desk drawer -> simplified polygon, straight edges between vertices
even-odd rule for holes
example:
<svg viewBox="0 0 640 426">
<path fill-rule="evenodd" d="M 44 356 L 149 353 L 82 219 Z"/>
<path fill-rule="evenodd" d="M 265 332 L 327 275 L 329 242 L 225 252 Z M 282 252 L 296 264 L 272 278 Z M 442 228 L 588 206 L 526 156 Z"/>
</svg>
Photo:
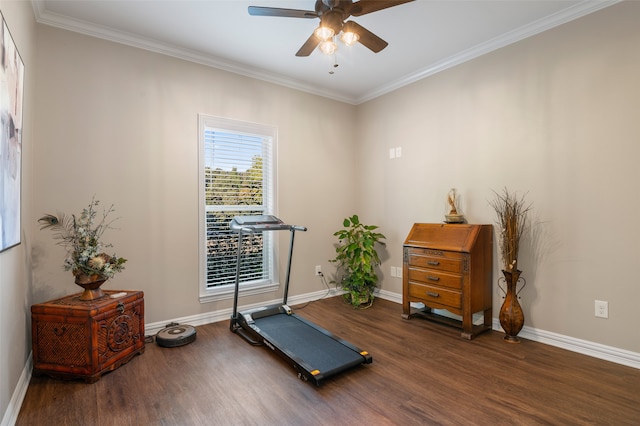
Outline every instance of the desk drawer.
<svg viewBox="0 0 640 426">
<path fill-rule="evenodd" d="M 418 281 L 430 285 L 441 286 L 462 291 L 463 276 L 459 275 L 451 274 L 434 270 L 410 267 L 408 273 L 408 277 L 410 281 Z"/>
<path fill-rule="evenodd" d="M 411 266 L 415 266 L 432 269 L 458 273 L 463 273 L 463 260 L 459 254 L 454 254 L 443 252 L 443 255 L 431 254 L 433 251 L 418 249 L 410 249 L 408 263 Z"/>
<path fill-rule="evenodd" d="M 457 309 L 461 309 L 461 292 L 455 291 L 441 287 L 427 285 L 413 282 L 409 282 L 409 295 L 413 298 L 421 299 L 428 306 L 433 306 L 433 303 L 440 305 L 452 307 Z"/>
</svg>

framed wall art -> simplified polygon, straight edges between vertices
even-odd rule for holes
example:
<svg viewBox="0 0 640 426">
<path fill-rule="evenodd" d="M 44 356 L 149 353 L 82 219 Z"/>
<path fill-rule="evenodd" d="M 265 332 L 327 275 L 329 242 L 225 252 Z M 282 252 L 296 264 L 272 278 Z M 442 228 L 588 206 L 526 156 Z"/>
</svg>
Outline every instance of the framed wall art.
<svg viewBox="0 0 640 426">
<path fill-rule="evenodd" d="M 23 118 L 22 114 L 24 71 L 24 65 L 2 14 L 0 13 L 2 20 L 0 39 L 0 181 L 0 252 L 19 244 L 21 240 L 21 197 L 22 133 Z"/>
</svg>

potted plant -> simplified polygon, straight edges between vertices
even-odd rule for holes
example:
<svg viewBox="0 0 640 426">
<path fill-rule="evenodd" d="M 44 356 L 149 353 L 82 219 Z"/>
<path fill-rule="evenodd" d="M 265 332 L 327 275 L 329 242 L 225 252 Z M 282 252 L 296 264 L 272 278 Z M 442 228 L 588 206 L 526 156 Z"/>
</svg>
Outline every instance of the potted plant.
<svg viewBox="0 0 640 426">
<path fill-rule="evenodd" d="M 379 226 L 371 225 L 365 225 L 360 222 L 357 214 L 343 220 L 343 229 L 339 230 L 334 233 L 340 240 L 336 248 L 336 257 L 329 261 L 336 264 L 343 277 L 338 284 L 345 292 L 344 299 L 355 307 L 367 307 L 372 304 L 378 277 L 375 269 L 381 262 L 375 247 L 376 243 L 384 244 L 380 240 L 386 239 L 384 235 L 376 231 Z"/>
</svg>

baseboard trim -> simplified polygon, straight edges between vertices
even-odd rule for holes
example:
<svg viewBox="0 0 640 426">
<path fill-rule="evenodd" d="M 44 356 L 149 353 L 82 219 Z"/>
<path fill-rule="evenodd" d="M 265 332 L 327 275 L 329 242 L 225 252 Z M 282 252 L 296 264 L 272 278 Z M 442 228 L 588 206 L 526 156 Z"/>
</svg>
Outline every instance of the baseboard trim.
<svg viewBox="0 0 640 426">
<path fill-rule="evenodd" d="M 557 347 L 589 356 L 638 369 L 640 369 L 640 354 L 630 351 L 572 337 L 530 327 L 525 326 L 517 336 L 530 340 Z M 495 330 L 503 332 L 498 319 L 494 317 L 492 327 Z"/>
<path fill-rule="evenodd" d="M 232 307 L 218 311 L 188 316 L 147 324 L 145 324 L 145 335 L 151 336 L 156 334 L 170 323 L 187 324 L 194 326 L 203 325 L 220 321 L 230 320 L 233 311 Z M 328 297 L 332 297 L 345 293 L 331 288 L 330 290 L 323 290 L 302 295 L 288 297 L 287 301 L 288 305 L 298 305 L 317 301 Z M 273 299 L 273 300 L 247 305 L 238 306 L 239 311 L 247 310 L 257 308 L 263 306 L 281 303 L 282 299 Z"/>
<path fill-rule="evenodd" d="M 517 336 L 530 340 L 600 359 L 635 368 L 640 370 L 640 353 L 634 352 L 576 338 L 530 327 L 525 326 Z M 402 295 L 382 290 L 378 293 L 378 297 L 397 303 L 402 303 Z M 492 325 L 492 329 L 500 332 L 504 332 L 499 322 L 499 318 L 493 318 Z"/>
<path fill-rule="evenodd" d="M 18 416 L 32 376 L 32 367 L 33 363 L 32 358 L 32 354 L 30 354 L 24 367 L 13 394 L 6 411 L 0 424 L 2 426 L 10 426 L 15 425 Z"/>
</svg>

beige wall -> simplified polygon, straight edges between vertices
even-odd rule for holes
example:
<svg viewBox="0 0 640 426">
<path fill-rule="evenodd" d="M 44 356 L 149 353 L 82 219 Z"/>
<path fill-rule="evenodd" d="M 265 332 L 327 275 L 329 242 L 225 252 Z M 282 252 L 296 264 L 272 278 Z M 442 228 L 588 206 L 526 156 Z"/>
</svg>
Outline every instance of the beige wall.
<svg viewBox="0 0 640 426">
<path fill-rule="evenodd" d="M 0 9 L 18 49 L 25 66 L 24 102 L 23 108 L 22 167 L 22 188 L 21 217 L 22 221 L 21 244 L 1 253 L 0 254 L 0 335 L 2 339 L 0 346 L 0 423 L 11 401 L 31 350 L 30 309 L 31 303 L 31 268 L 29 252 L 32 229 L 27 222 L 32 214 L 33 174 L 32 164 L 33 160 L 34 84 L 34 75 L 36 67 L 35 56 L 35 22 L 30 3 L 0 0 Z"/>
<path fill-rule="evenodd" d="M 333 252 L 333 231 L 340 226 L 343 217 L 356 208 L 351 182 L 358 170 L 353 167 L 355 106 L 338 102 L 161 55 L 41 25 L 38 30 L 38 68 L 37 137 L 34 178 L 38 194 L 34 204 L 35 214 L 28 219 L 35 230 L 39 214 L 59 210 L 72 213 L 81 211 L 94 194 L 104 203 L 115 203 L 120 231 L 114 229 L 104 236 L 115 246 L 117 254 L 128 259 L 126 270 L 104 285 L 106 289 L 139 289 L 145 292 L 146 322 L 151 323 L 229 308 L 231 300 L 202 304 L 198 300 L 198 152 L 197 118 L 200 113 L 277 126 L 278 130 L 278 215 L 289 222 L 307 226 L 309 231 L 296 237 L 296 254 L 290 294 L 295 295 L 323 290 L 323 285 L 314 274 L 314 264 L 324 264 L 326 269 Z M 64 253 L 47 232 L 36 231 L 34 237 L 34 301 L 39 302 L 78 291 L 70 273 L 61 269 Z M 286 255 L 287 238 L 281 238 L 282 254 Z M 280 294 L 267 294 L 266 300 L 276 299 Z M 241 303 L 258 300 L 249 298 Z"/>
<path fill-rule="evenodd" d="M 640 298 L 640 288 L 635 268 L 640 262 L 640 225 L 637 218 L 640 207 L 640 85 L 637 80 L 640 73 L 640 2 L 624 2 L 497 51 L 374 100 L 358 107 L 358 156 L 362 159 L 359 210 L 365 212 L 368 220 L 380 225 L 389 238 L 390 257 L 383 266 L 383 289 L 399 294 L 402 280 L 389 277 L 389 266 L 402 266 L 402 243 L 413 222 L 438 222 L 443 220 L 447 190 L 455 186 L 461 195 L 463 212 L 471 223 L 494 223 L 494 213 L 487 201 L 494 198 L 492 190 L 528 191 L 527 199 L 533 203 L 534 237 L 525 242 L 519 263 L 528 284 L 521 295 L 527 326 L 640 353 L 640 341 L 637 337 L 637 302 Z M 606 320 L 594 318 L 594 299 L 609 301 L 610 318 Z M 401 145 L 403 157 L 390 161 L 387 150 Z M 494 317 L 503 301 L 494 294 Z M 494 280 L 499 276 L 498 259 L 495 255 Z"/>
<path fill-rule="evenodd" d="M 125 272 L 108 284 L 107 288 L 137 288 L 145 291 L 148 323 L 229 308 L 229 302 L 199 304 L 197 294 L 197 113 L 203 113 L 275 125 L 279 130 L 279 216 L 310 227 L 308 233 L 298 238 L 292 292 L 293 296 L 323 289 L 312 269 L 318 263 L 330 270 L 334 232 L 343 217 L 356 211 L 365 222 L 379 224 L 389 239 L 382 269 L 382 290 L 400 295 L 401 279 L 389 276 L 389 266 L 402 266 L 401 245 L 413 222 L 440 222 L 446 209 L 445 194 L 453 186 L 461 193 L 463 211 L 471 222 L 493 223 L 494 214 L 487 202 L 504 187 L 523 192 L 534 205 L 536 247 L 526 240 L 520 263 L 529 286 L 522 294 L 527 326 L 638 352 L 640 341 L 630 338 L 634 302 L 640 291 L 633 283 L 632 265 L 639 262 L 639 226 L 620 209 L 635 210 L 640 206 L 636 161 L 639 153 L 638 84 L 640 34 L 633 23 L 640 15 L 640 3 L 623 3 L 530 38 L 356 107 L 152 53 L 43 26 L 38 29 L 39 56 L 35 180 L 38 190 L 33 227 L 38 214 L 59 209 L 78 212 L 92 195 L 117 205 L 122 231 L 111 232 L 109 238 L 130 261 Z M 78 290 L 59 266 L 63 254 L 45 233 L 36 232 L 34 238 L 34 300 L 38 302 Z M 594 299 L 609 301 L 610 319 L 594 318 Z M 388 149 L 401 146 L 404 156 L 390 161 Z M 494 307 L 496 316 L 502 299 L 496 292 Z M 500 273 L 496 255 L 494 278 Z"/>
</svg>

